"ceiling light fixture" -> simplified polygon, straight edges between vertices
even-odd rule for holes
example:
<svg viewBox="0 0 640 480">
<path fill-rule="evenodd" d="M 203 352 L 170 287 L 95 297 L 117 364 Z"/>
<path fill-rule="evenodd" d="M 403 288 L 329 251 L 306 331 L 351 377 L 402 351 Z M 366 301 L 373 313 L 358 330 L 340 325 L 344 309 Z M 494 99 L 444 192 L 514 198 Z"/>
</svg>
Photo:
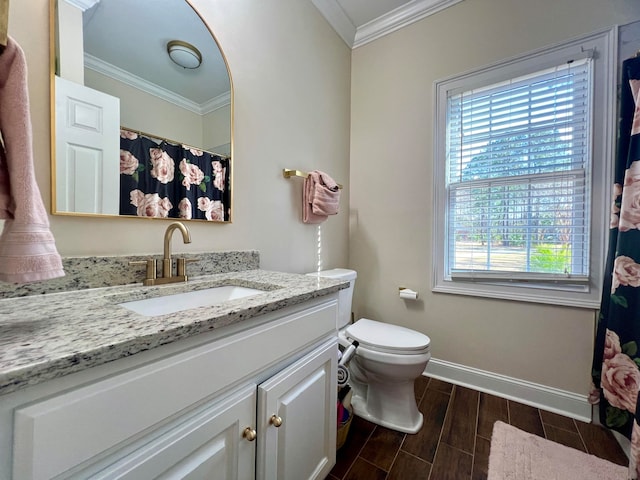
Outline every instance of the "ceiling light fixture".
<svg viewBox="0 0 640 480">
<path fill-rule="evenodd" d="M 172 61 L 178 65 L 186 69 L 196 69 L 202 64 L 202 56 L 199 50 L 194 46 L 186 42 L 177 40 L 173 40 L 167 43 L 167 52 Z"/>
</svg>

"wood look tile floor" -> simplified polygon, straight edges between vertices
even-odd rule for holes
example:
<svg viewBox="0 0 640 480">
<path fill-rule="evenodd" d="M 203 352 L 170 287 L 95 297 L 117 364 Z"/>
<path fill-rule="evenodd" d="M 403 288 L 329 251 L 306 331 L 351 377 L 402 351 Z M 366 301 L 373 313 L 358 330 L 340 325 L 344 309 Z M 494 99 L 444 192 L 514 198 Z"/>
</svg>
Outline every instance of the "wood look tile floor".
<svg viewBox="0 0 640 480">
<path fill-rule="evenodd" d="M 424 424 L 420 432 L 414 435 L 400 433 L 371 423 L 356 416 L 352 422 L 347 440 L 337 454 L 337 463 L 325 480 L 481 480 L 487 478 L 488 463 L 491 435 L 494 422 L 500 420 L 520 429 L 625 466 L 629 464 L 626 455 L 612 434 L 607 429 L 467 388 L 453 385 L 439 380 L 422 377 L 416 381 L 416 396 L 420 410 L 424 416 Z"/>
</svg>

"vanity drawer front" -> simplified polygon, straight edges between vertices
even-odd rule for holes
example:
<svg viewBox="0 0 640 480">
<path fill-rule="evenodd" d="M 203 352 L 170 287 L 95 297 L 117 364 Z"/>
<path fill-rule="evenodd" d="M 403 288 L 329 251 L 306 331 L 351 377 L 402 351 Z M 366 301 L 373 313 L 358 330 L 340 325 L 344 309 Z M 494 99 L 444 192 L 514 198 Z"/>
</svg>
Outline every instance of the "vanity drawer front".
<svg viewBox="0 0 640 480">
<path fill-rule="evenodd" d="M 14 436 L 14 479 L 47 479 L 65 472 L 110 449 L 114 451 L 130 442 L 142 432 L 238 382 L 251 377 L 291 356 L 335 331 L 337 304 L 334 296 L 332 299 L 216 341 L 54 397 L 16 410 Z"/>
</svg>

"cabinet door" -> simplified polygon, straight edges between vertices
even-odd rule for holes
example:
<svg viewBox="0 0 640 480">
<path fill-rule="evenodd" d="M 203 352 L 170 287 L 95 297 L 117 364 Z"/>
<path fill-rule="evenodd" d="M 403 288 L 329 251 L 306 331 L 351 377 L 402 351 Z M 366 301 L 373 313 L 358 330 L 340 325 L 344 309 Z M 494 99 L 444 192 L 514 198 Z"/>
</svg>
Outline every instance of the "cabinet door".
<svg viewBox="0 0 640 480">
<path fill-rule="evenodd" d="M 289 480 L 324 479 L 335 463 L 336 443 L 337 359 L 337 340 L 331 340 L 268 380 L 258 386 L 258 445 L 256 475 L 258 480 Z"/>
<path fill-rule="evenodd" d="M 79 477 L 106 480 L 119 479 L 136 480 L 153 478 L 167 480 L 182 479 L 197 480 L 201 479 L 240 480 L 253 480 L 255 476 L 255 442 L 242 438 L 245 428 L 255 429 L 256 395 L 256 384 L 245 387 L 223 400 L 216 399 L 210 406 L 189 417 L 181 424 L 165 434 L 141 447 L 130 455 L 89 477 L 80 474 Z"/>
</svg>

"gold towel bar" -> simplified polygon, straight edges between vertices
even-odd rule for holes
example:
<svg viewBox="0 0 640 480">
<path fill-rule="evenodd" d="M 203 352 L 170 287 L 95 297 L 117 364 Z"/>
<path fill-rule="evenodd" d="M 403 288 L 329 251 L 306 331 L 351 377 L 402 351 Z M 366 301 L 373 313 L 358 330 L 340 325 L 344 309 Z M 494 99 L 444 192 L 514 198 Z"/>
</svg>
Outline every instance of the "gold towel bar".
<svg viewBox="0 0 640 480">
<path fill-rule="evenodd" d="M 287 169 L 283 169 L 283 174 L 284 178 L 299 177 L 305 178 L 309 175 L 307 174 L 309 173 L 298 170 Z M 338 184 L 338 188 L 341 189 L 344 187 L 340 184 Z"/>
</svg>

